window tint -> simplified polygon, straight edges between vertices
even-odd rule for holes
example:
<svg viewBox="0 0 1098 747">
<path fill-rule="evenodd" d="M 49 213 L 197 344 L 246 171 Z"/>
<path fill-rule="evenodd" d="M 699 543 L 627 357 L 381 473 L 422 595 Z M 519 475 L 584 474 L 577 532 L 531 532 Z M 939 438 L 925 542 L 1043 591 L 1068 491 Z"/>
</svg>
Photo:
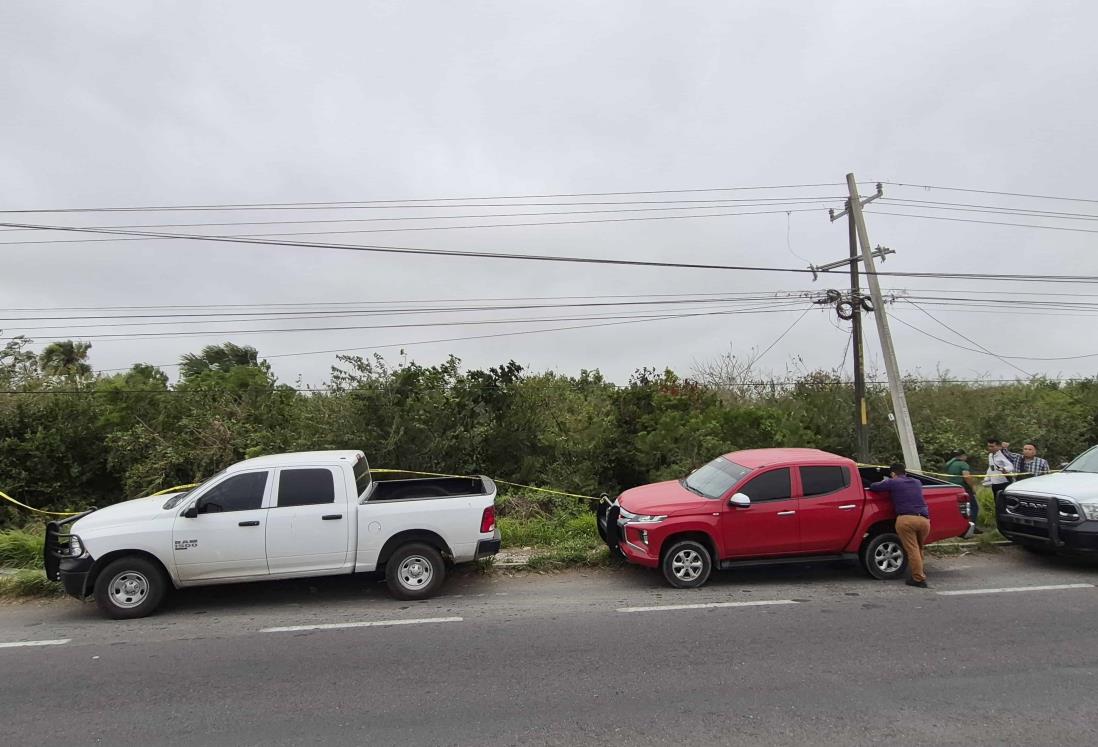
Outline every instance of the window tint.
<svg viewBox="0 0 1098 747">
<path fill-rule="evenodd" d="M 255 472 L 230 477 L 213 488 L 200 499 L 203 505 L 201 509 L 201 513 L 228 512 L 254 510 L 261 509 L 268 472 Z"/>
<path fill-rule="evenodd" d="M 791 495 L 790 468 L 780 468 L 760 475 L 749 481 L 746 486 L 739 491 L 745 494 L 754 502 L 761 502 L 774 500 L 789 499 Z"/>
<path fill-rule="evenodd" d="M 353 470 L 359 497 L 363 494 L 369 486 L 371 482 L 371 476 L 366 459 L 360 455 L 354 466 Z"/>
<path fill-rule="evenodd" d="M 846 488 L 850 484 L 848 469 L 841 466 L 806 466 L 800 468 L 800 473 L 804 497 L 829 494 Z"/>
<path fill-rule="evenodd" d="M 334 503 L 335 497 L 333 473 L 328 469 L 315 468 L 317 469 L 302 469 L 282 470 L 279 478 L 278 497 L 277 506 L 286 507 Z"/>
</svg>

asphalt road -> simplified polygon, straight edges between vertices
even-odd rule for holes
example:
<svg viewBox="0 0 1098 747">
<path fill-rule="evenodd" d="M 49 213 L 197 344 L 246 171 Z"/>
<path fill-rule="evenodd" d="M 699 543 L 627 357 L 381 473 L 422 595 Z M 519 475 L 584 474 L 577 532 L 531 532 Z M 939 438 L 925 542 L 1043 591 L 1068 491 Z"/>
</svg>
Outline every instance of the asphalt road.
<svg viewBox="0 0 1098 747">
<path fill-rule="evenodd" d="M 864 579 L 852 566 L 789 567 L 724 574 L 701 590 L 682 592 L 665 587 L 656 574 L 633 568 L 542 575 L 462 574 L 449 579 L 446 596 L 413 605 L 389 599 L 380 584 L 354 578 L 213 588 L 178 593 L 162 613 L 142 621 L 114 622 L 99 618 L 94 606 L 68 600 L 0 606 L 0 704 L 5 742 L 53 745 L 184 743 L 210 745 L 333 744 L 660 744 L 683 742 L 733 744 L 1098 744 L 1098 566 L 1008 552 L 930 560 L 931 591 Z"/>
</svg>

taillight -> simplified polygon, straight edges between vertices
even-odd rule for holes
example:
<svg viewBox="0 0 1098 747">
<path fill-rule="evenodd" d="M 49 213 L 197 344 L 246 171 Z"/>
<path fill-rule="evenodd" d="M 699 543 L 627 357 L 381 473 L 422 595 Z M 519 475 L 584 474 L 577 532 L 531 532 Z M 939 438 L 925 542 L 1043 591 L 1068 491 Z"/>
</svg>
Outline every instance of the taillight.
<svg viewBox="0 0 1098 747">
<path fill-rule="evenodd" d="M 487 533 L 494 532 L 495 528 L 495 513 L 494 506 L 491 506 L 484 509 L 482 516 L 480 531 L 482 533 Z"/>
</svg>

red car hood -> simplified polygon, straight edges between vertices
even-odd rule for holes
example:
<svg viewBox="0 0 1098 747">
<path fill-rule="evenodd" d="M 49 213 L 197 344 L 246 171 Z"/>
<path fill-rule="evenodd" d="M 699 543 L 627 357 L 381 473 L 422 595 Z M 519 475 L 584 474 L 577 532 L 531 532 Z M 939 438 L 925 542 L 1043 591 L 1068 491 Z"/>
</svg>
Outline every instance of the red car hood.
<svg viewBox="0 0 1098 747">
<path fill-rule="evenodd" d="M 704 511 L 718 510 L 719 501 L 705 498 L 687 490 L 676 480 L 639 486 L 625 491 L 620 496 L 618 502 L 621 507 L 635 514 L 654 515 L 686 515 Z"/>
</svg>

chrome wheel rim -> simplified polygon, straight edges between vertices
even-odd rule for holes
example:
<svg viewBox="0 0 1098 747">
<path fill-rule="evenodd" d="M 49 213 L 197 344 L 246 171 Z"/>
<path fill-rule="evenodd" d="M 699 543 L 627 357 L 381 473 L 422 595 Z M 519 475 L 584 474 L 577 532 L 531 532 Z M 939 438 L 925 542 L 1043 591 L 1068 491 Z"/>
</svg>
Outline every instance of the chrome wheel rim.
<svg viewBox="0 0 1098 747">
<path fill-rule="evenodd" d="M 904 556 L 902 548 L 898 542 L 892 541 L 886 541 L 879 544 L 874 553 L 874 563 L 879 570 L 886 573 L 895 573 L 903 566 Z"/>
<path fill-rule="evenodd" d="M 691 549 L 684 549 L 676 553 L 672 558 L 671 567 L 673 575 L 678 579 L 682 581 L 693 581 L 698 579 L 702 574 L 704 567 L 704 562 L 702 556 L 697 552 Z"/>
<path fill-rule="evenodd" d="M 123 609 L 131 609 L 140 605 L 148 596 L 150 585 L 147 577 L 137 571 L 124 571 L 116 575 L 109 584 L 109 594 L 112 604 Z"/>
<path fill-rule="evenodd" d="M 402 561 L 398 569 L 397 577 L 402 586 L 410 590 L 419 590 L 429 585 L 434 575 L 434 571 L 432 565 L 424 556 L 412 555 Z"/>
</svg>

